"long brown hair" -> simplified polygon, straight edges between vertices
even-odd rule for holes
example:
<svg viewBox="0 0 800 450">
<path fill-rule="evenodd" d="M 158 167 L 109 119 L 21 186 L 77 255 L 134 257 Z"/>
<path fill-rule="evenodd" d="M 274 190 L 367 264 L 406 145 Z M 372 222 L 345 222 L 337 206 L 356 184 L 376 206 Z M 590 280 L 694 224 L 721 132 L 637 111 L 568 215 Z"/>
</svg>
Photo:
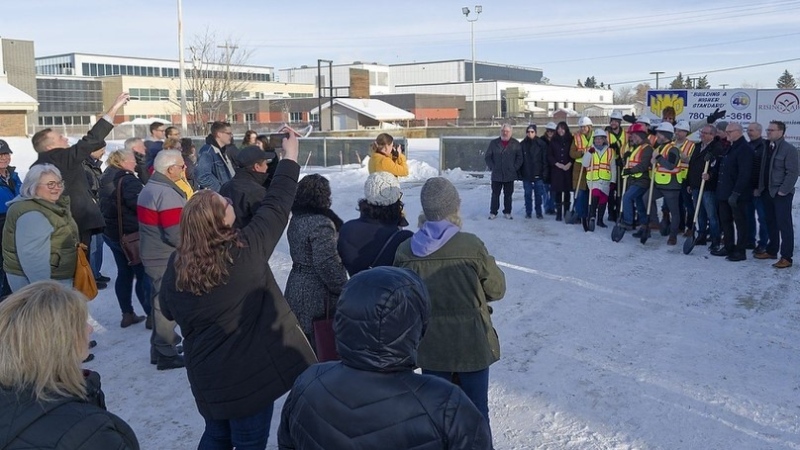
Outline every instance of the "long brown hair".
<svg viewBox="0 0 800 450">
<path fill-rule="evenodd" d="M 237 231 L 224 223 L 225 209 L 216 192 L 209 190 L 200 190 L 193 195 L 182 210 L 180 224 L 180 242 L 176 250 L 175 264 L 176 276 L 176 289 L 181 292 L 188 291 L 196 295 L 201 295 L 226 282 L 228 278 L 228 264 L 232 263 L 231 246 L 241 246 Z"/>
<path fill-rule="evenodd" d="M 380 133 L 376 138 L 376 140 L 371 145 L 372 152 L 375 153 L 379 152 L 387 145 L 393 144 L 393 137 L 387 133 Z"/>
</svg>

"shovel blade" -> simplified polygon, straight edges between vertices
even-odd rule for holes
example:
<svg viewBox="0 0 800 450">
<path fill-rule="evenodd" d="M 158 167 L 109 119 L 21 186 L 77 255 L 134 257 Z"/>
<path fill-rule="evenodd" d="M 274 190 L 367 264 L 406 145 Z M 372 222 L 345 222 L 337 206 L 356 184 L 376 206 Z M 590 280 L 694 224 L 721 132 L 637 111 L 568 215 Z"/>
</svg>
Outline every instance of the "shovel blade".
<svg viewBox="0 0 800 450">
<path fill-rule="evenodd" d="M 687 255 L 691 253 L 695 245 L 696 240 L 697 236 L 695 232 L 693 231 L 691 236 L 688 236 L 684 242 L 683 247 L 683 253 Z"/>
<path fill-rule="evenodd" d="M 590 218 L 588 222 L 588 230 L 586 231 L 593 232 L 594 232 L 596 227 L 596 219 L 594 218 Z"/>
<path fill-rule="evenodd" d="M 565 223 L 571 223 L 573 219 L 574 213 L 571 209 L 564 214 L 564 218 L 563 218 Z"/>
<path fill-rule="evenodd" d="M 616 242 L 620 242 L 624 236 L 626 231 L 625 228 L 617 224 L 613 227 L 612 231 L 611 236 L 612 241 Z"/>
</svg>

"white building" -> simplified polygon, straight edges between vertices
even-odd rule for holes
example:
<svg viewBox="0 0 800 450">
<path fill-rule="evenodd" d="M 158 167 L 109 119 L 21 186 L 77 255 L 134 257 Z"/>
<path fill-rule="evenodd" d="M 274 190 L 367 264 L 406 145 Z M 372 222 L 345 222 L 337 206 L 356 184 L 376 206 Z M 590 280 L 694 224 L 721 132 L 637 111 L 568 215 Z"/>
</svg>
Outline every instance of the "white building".
<svg viewBox="0 0 800 450">
<path fill-rule="evenodd" d="M 315 66 L 302 66 L 298 68 L 279 69 L 279 79 L 283 82 L 320 85 L 326 89 L 330 86 L 332 81 L 334 96 L 345 97 L 349 96 L 350 78 L 350 69 L 360 69 L 369 71 L 369 81 L 370 95 L 383 95 L 393 93 L 390 84 L 390 70 L 389 66 L 373 63 L 364 63 L 357 61 L 351 64 L 335 65 L 329 67 L 327 63 L 319 67 Z M 330 95 L 329 91 L 325 90 L 323 97 Z M 321 82 L 318 84 L 318 75 Z"/>
</svg>

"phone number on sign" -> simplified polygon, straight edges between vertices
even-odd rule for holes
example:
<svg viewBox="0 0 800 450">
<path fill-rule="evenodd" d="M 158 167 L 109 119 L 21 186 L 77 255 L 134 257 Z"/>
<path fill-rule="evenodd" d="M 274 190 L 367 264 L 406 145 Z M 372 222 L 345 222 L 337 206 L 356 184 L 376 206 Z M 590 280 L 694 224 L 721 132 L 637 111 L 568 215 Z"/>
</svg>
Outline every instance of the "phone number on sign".
<svg viewBox="0 0 800 450">
<path fill-rule="evenodd" d="M 747 121 L 752 120 L 752 113 L 746 112 L 734 112 L 726 115 L 725 119 L 729 120 L 740 121 Z M 707 115 L 703 112 L 689 112 L 689 120 L 701 120 L 706 119 Z"/>
</svg>

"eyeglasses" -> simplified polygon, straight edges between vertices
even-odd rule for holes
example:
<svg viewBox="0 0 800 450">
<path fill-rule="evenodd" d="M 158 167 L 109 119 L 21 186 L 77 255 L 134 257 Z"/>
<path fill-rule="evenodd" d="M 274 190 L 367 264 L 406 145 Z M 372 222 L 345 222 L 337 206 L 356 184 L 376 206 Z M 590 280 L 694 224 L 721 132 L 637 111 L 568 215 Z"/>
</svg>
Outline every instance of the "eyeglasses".
<svg viewBox="0 0 800 450">
<path fill-rule="evenodd" d="M 526 133 L 536 133 L 536 131 L 534 130 L 527 130 Z"/>
<path fill-rule="evenodd" d="M 164 132 L 166 131 L 165 127 L 164 129 L 156 129 L 156 131 L 160 132 Z"/>
<path fill-rule="evenodd" d="M 780 130 L 776 128 L 774 128 L 770 129 L 769 127 L 766 131 L 769 132 L 776 132 Z"/>
<path fill-rule="evenodd" d="M 181 165 L 175 164 L 170 167 L 178 167 L 182 170 L 184 170 L 186 167 L 186 165 Z"/>
<path fill-rule="evenodd" d="M 227 205 L 233 207 L 233 200 L 228 197 L 223 196 L 223 199 L 226 201 Z"/>
<path fill-rule="evenodd" d="M 51 190 L 64 188 L 65 184 L 63 180 L 61 181 L 52 181 L 45 183 L 39 183 L 39 185 L 45 186 L 49 189 Z"/>
<path fill-rule="evenodd" d="M 219 132 L 222 134 L 232 135 L 233 133 L 229 131 L 225 132 Z"/>
</svg>

